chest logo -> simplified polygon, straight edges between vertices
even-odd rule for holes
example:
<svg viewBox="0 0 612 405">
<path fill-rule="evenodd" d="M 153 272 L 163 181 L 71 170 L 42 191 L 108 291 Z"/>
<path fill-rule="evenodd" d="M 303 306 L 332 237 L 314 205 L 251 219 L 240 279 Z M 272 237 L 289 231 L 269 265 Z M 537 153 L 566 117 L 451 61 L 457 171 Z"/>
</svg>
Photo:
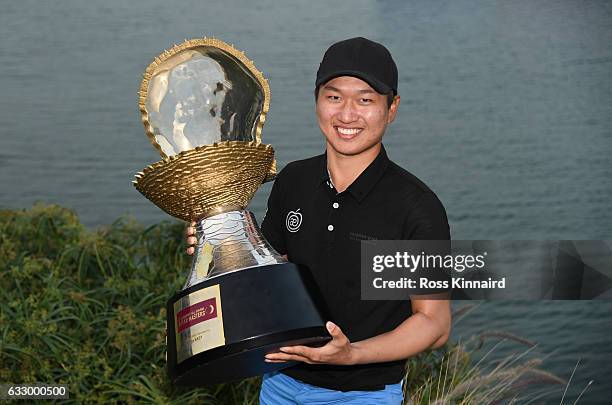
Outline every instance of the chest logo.
<svg viewBox="0 0 612 405">
<path fill-rule="evenodd" d="M 299 207 L 296 211 L 289 211 L 286 218 L 286 227 L 288 231 L 293 233 L 298 231 L 300 226 L 302 222 L 302 214 L 298 211 L 300 211 Z"/>
</svg>

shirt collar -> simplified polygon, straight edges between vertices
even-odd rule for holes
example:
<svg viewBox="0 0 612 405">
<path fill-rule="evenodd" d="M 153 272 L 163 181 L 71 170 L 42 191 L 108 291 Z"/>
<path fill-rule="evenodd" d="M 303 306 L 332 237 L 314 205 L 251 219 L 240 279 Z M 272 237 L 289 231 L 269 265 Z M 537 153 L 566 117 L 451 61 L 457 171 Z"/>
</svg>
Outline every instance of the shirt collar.
<svg viewBox="0 0 612 405">
<path fill-rule="evenodd" d="M 359 203 L 363 200 L 380 179 L 384 173 L 390 161 L 383 145 L 381 143 L 381 148 L 378 155 L 347 189 L 347 190 Z M 329 188 L 333 188 L 327 167 L 327 157 L 325 152 L 321 157 L 319 176 L 320 181 L 319 184 Z"/>
</svg>

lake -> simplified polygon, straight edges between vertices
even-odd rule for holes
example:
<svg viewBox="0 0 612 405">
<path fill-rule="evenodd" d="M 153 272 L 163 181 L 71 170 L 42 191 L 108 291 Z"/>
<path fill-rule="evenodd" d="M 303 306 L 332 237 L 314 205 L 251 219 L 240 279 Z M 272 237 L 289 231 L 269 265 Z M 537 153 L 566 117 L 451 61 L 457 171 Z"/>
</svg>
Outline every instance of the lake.
<svg viewBox="0 0 612 405">
<path fill-rule="evenodd" d="M 612 239 L 612 3 L 600 1 L 577 2 L 556 0 L 539 2 L 435 1 L 274 1 L 245 2 L 161 1 L 45 2 L 28 0 L 3 3 L 0 18 L 0 185 L 0 208 L 27 208 L 37 201 L 74 207 L 83 222 L 93 228 L 127 214 L 147 224 L 170 218 L 132 188 L 133 174 L 160 158 L 143 132 L 136 95 L 144 69 L 159 52 L 187 38 L 215 36 L 245 51 L 271 83 L 271 104 L 262 139 L 275 147 L 279 169 L 288 162 L 321 153 L 325 148 L 314 114 L 313 82 L 322 54 L 332 42 L 360 35 L 386 44 L 399 66 L 399 92 L 402 97 L 398 118 L 383 139 L 390 158 L 426 182 L 446 205 L 454 239 Z M 483 330 L 504 329 L 538 342 L 546 368 L 568 379 L 576 362 L 581 359 L 564 402 L 572 404 L 590 379 L 596 380 L 579 402 L 587 404 L 608 403 L 612 393 L 612 302 L 553 302 L 485 302 L 458 324 L 452 335 L 455 341 Z M 261 187 L 249 208 L 262 219 L 270 183 Z"/>
</svg>

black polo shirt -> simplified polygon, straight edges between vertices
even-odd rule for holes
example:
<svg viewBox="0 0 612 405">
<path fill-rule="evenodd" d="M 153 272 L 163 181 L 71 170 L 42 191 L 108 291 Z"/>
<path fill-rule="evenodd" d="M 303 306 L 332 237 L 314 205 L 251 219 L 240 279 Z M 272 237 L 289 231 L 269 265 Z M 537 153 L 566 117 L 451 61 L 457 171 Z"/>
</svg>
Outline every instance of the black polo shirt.
<svg viewBox="0 0 612 405">
<path fill-rule="evenodd" d="M 352 343 L 391 331 L 412 314 L 410 301 L 365 301 L 360 299 L 360 241 L 366 239 L 395 240 L 409 239 L 434 240 L 450 238 L 447 216 L 441 203 L 434 193 L 420 180 L 388 159 L 383 146 L 378 156 L 344 192 L 337 193 L 328 175 L 326 154 L 290 163 L 278 174 L 268 200 L 268 209 L 261 226 L 263 234 L 279 253 L 288 255 L 289 261 L 306 266 L 311 272 L 327 305 L 331 320 L 339 326 Z M 400 382 L 404 374 L 404 360 L 393 362 L 348 366 L 298 364 L 282 372 L 311 385 L 343 391 L 384 389 L 384 385 Z"/>
</svg>

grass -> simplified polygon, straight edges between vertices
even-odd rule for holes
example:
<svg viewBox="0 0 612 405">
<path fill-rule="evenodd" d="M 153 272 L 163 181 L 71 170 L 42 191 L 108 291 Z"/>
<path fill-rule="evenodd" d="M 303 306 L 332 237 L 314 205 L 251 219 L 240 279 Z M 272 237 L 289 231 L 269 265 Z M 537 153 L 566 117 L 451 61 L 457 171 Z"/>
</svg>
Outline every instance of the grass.
<svg viewBox="0 0 612 405">
<path fill-rule="evenodd" d="M 93 231 L 86 230 L 72 210 L 53 205 L 36 205 L 29 210 L 0 210 L 0 381 L 15 383 L 44 383 L 69 384 L 70 403 L 237 404 L 257 404 L 260 378 L 200 389 L 179 389 L 170 385 L 165 373 L 165 301 L 183 286 L 190 258 L 182 252 L 184 224 L 165 222 L 149 227 L 124 219 Z M 550 387 L 562 391 L 566 382 L 540 369 L 540 361 L 532 356 L 535 345 L 527 340 L 502 331 L 489 331 L 473 337 L 467 342 L 448 344 L 442 349 L 421 354 L 407 362 L 406 385 L 414 404 L 475 404 L 526 403 Z M 503 344 L 513 344 L 523 349 L 509 357 L 494 359 L 495 351 Z"/>
<path fill-rule="evenodd" d="M 554 398 L 553 394 L 560 394 L 568 382 L 540 368 L 542 360 L 533 356 L 537 345 L 525 339 L 503 331 L 488 331 L 472 337 L 464 343 L 453 343 L 436 352 L 426 352 L 408 361 L 407 386 L 414 404 L 490 404 L 513 403 L 525 404 L 542 397 Z M 512 345 L 520 349 L 507 356 L 500 356 L 495 353 L 503 345 Z"/>
</svg>

